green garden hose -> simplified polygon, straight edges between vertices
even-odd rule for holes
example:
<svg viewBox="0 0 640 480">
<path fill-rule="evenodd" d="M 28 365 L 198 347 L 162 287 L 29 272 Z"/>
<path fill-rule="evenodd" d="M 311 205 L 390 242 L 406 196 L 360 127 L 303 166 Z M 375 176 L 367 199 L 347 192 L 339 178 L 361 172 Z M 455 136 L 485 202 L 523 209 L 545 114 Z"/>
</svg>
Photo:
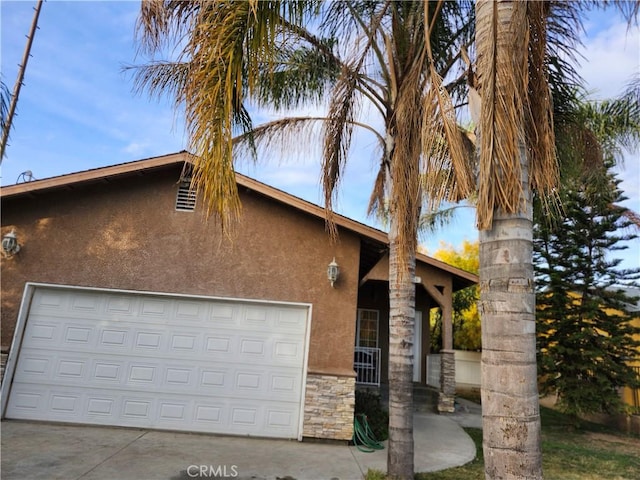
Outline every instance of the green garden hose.
<svg viewBox="0 0 640 480">
<path fill-rule="evenodd" d="M 367 420 L 366 415 L 360 414 L 354 416 L 354 426 L 353 441 L 358 450 L 363 452 L 370 453 L 379 450 L 384 449 L 384 446 L 376 440 Z"/>
</svg>

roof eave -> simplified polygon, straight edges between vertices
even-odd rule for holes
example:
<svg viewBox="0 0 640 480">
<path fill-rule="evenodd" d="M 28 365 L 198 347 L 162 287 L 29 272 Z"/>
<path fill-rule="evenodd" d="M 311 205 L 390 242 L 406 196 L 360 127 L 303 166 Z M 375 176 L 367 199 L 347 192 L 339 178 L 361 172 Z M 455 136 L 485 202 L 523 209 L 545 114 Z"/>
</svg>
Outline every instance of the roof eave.
<svg viewBox="0 0 640 480">
<path fill-rule="evenodd" d="M 189 160 L 190 154 L 185 151 L 181 152 L 120 164 L 92 169 L 58 176 L 54 177 L 6 186 L 3 186 L 0 192 L 0 198 L 5 199 L 20 195 L 33 194 L 57 188 L 62 188 L 97 180 L 107 180 L 111 178 L 133 173 L 140 173 L 149 170 L 169 165 L 182 163 Z"/>
</svg>

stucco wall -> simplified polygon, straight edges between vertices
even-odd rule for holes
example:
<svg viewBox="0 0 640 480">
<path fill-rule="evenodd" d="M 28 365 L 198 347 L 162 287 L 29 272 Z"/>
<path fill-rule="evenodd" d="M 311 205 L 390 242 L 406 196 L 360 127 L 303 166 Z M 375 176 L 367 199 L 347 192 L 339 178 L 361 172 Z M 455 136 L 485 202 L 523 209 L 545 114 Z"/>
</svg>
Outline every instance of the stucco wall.
<svg viewBox="0 0 640 480">
<path fill-rule="evenodd" d="M 2 346 L 10 345 L 25 281 L 98 287 L 311 303 L 313 307 L 308 370 L 346 375 L 353 371 L 352 362 L 358 282 L 359 240 L 354 234 L 342 231 L 338 243 L 332 245 L 328 240 L 323 221 L 266 198 L 252 191 L 241 190 L 244 213 L 232 239 L 224 238 L 215 218 L 205 220 L 200 199 L 196 212 L 177 212 L 174 207 L 180 168 L 176 167 L 168 170 L 62 190 L 2 201 L 2 234 L 15 227 L 22 248 L 19 254 L 2 262 Z M 334 255 L 341 268 L 341 277 L 333 289 L 326 278 L 326 268 Z"/>
</svg>

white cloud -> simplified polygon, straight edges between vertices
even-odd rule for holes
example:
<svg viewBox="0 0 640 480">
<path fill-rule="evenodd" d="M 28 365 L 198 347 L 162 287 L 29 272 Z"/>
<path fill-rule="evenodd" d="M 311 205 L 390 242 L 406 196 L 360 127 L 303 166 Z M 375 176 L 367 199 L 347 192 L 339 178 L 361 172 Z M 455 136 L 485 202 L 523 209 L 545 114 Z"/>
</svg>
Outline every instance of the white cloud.
<svg viewBox="0 0 640 480">
<path fill-rule="evenodd" d="M 581 62 L 581 74 L 586 81 L 593 100 L 613 98 L 620 95 L 634 75 L 640 75 L 640 29 L 637 25 L 629 27 L 621 17 L 610 9 L 594 15 L 593 20 L 586 25 L 587 35 L 584 41 L 584 47 L 579 51 L 586 59 Z M 622 164 L 615 168 L 622 182 L 620 187 L 629 199 L 622 204 L 640 213 L 640 152 L 637 148 L 634 152 L 627 152 Z M 640 238 L 628 243 L 628 250 L 615 252 L 614 258 L 623 258 L 623 266 L 627 268 L 638 268 L 640 264 Z"/>
<path fill-rule="evenodd" d="M 610 23 L 604 29 L 596 30 L 595 25 L 587 26 L 589 36 L 585 39 L 584 47 L 578 51 L 586 58 L 581 63 L 581 72 L 589 87 L 593 92 L 595 99 L 602 99 L 614 97 L 619 95 L 632 76 L 640 73 L 640 28 L 636 26 L 628 28 L 627 24 L 618 17 L 608 17 Z"/>
</svg>

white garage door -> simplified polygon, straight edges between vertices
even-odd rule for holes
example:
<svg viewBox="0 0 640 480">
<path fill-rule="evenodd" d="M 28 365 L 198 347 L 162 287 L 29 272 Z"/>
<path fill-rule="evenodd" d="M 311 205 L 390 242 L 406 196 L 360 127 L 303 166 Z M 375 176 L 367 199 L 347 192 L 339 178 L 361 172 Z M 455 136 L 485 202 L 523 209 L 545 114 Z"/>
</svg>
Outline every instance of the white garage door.
<svg viewBox="0 0 640 480">
<path fill-rule="evenodd" d="M 302 402 L 308 306 L 163 296 L 140 293 L 37 287 L 31 303 L 6 411 L 6 418 L 56 421 L 289 438 L 298 438 Z"/>
</svg>

